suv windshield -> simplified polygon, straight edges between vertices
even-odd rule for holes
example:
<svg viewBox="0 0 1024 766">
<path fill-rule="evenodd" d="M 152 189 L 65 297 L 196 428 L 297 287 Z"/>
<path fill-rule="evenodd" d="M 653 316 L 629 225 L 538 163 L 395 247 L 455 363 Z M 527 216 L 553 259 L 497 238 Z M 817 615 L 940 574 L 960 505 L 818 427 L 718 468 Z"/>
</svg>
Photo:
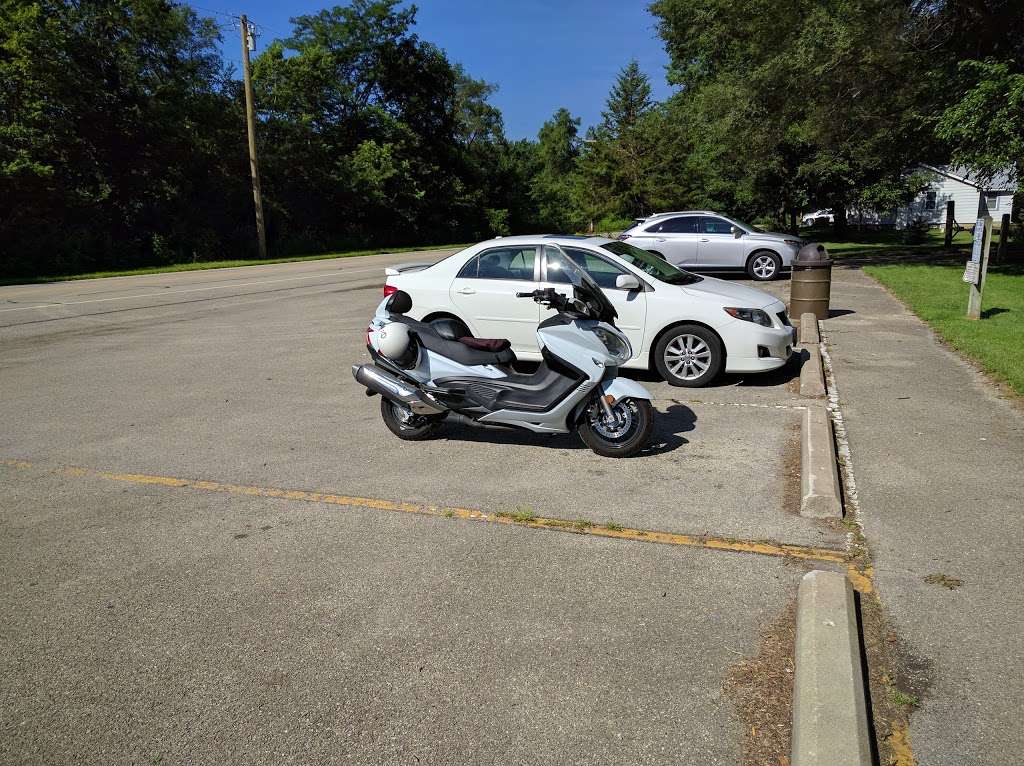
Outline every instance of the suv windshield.
<svg viewBox="0 0 1024 766">
<path fill-rule="evenodd" d="M 764 233 L 763 230 L 753 225 L 744 222 L 737 219 L 733 219 L 734 223 L 752 233 Z"/>
<path fill-rule="evenodd" d="M 622 241 L 613 241 L 601 245 L 602 249 L 607 250 L 645 273 L 659 280 L 670 284 L 681 285 L 693 284 L 702 281 L 702 277 L 682 270 L 659 257 L 637 247 Z"/>
</svg>

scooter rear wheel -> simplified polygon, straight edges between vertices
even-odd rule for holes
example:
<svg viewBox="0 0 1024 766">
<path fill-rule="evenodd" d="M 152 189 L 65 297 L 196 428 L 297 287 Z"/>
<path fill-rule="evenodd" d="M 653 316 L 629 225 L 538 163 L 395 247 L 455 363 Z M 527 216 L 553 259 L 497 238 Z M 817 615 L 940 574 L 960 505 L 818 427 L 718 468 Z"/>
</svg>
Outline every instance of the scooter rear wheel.
<svg viewBox="0 0 1024 766">
<path fill-rule="evenodd" d="M 653 409 L 649 401 L 641 399 L 624 398 L 611 407 L 616 419 L 614 423 L 608 422 L 603 408 L 600 402 L 596 401 L 589 407 L 578 428 L 578 432 L 586 445 L 599 455 L 607 457 L 629 457 L 635 455 L 647 445 L 653 425 Z"/>
<path fill-rule="evenodd" d="M 381 414 L 385 424 L 390 431 L 401 439 L 405 440 L 416 441 L 428 439 L 434 436 L 444 419 L 444 415 L 436 416 L 417 415 L 401 404 L 382 397 L 381 402 Z"/>
</svg>

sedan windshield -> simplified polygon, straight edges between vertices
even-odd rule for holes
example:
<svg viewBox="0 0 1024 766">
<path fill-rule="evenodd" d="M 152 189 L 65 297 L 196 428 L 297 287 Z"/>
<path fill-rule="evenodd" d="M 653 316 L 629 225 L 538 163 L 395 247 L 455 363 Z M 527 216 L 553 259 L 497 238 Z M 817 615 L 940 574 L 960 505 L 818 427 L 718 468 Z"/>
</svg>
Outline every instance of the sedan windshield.
<svg viewBox="0 0 1024 766">
<path fill-rule="evenodd" d="M 613 241 L 601 245 L 602 248 L 614 254 L 636 268 L 659 280 L 670 284 L 679 285 L 693 284 L 702 281 L 702 277 L 682 270 L 659 257 L 637 247 L 622 241 Z"/>
</svg>

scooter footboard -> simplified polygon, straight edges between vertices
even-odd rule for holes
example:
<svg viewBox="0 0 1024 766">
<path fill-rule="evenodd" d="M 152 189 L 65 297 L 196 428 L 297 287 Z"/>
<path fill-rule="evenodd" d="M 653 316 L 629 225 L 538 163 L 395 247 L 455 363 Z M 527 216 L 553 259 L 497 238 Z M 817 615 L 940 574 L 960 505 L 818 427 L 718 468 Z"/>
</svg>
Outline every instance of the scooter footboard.
<svg viewBox="0 0 1024 766">
<path fill-rule="evenodd" d="M 626 398 L 653 400 L 651 394 L 639 383 L 629 378 L 617 377 L 611 380 L 602 382 L 601 387 L 604 396 L 612 395 L 613 399 L 612 404 L 616 403 L 620 400 Z"/>
</svg>

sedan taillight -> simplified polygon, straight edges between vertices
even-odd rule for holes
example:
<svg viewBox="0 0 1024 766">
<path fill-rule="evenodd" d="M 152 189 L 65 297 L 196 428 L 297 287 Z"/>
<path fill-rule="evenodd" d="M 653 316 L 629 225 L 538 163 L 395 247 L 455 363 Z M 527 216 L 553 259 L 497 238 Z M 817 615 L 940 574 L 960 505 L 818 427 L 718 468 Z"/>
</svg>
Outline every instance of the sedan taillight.
<svg viewBox="0 0 1024 766">
<path fill-rule="evenodd" d="M 398 288 L 392 285 L 385 284 L 383 288 L 383 293 L 384 297 L 388 297 L 398 291 Z"/>
</svg>

